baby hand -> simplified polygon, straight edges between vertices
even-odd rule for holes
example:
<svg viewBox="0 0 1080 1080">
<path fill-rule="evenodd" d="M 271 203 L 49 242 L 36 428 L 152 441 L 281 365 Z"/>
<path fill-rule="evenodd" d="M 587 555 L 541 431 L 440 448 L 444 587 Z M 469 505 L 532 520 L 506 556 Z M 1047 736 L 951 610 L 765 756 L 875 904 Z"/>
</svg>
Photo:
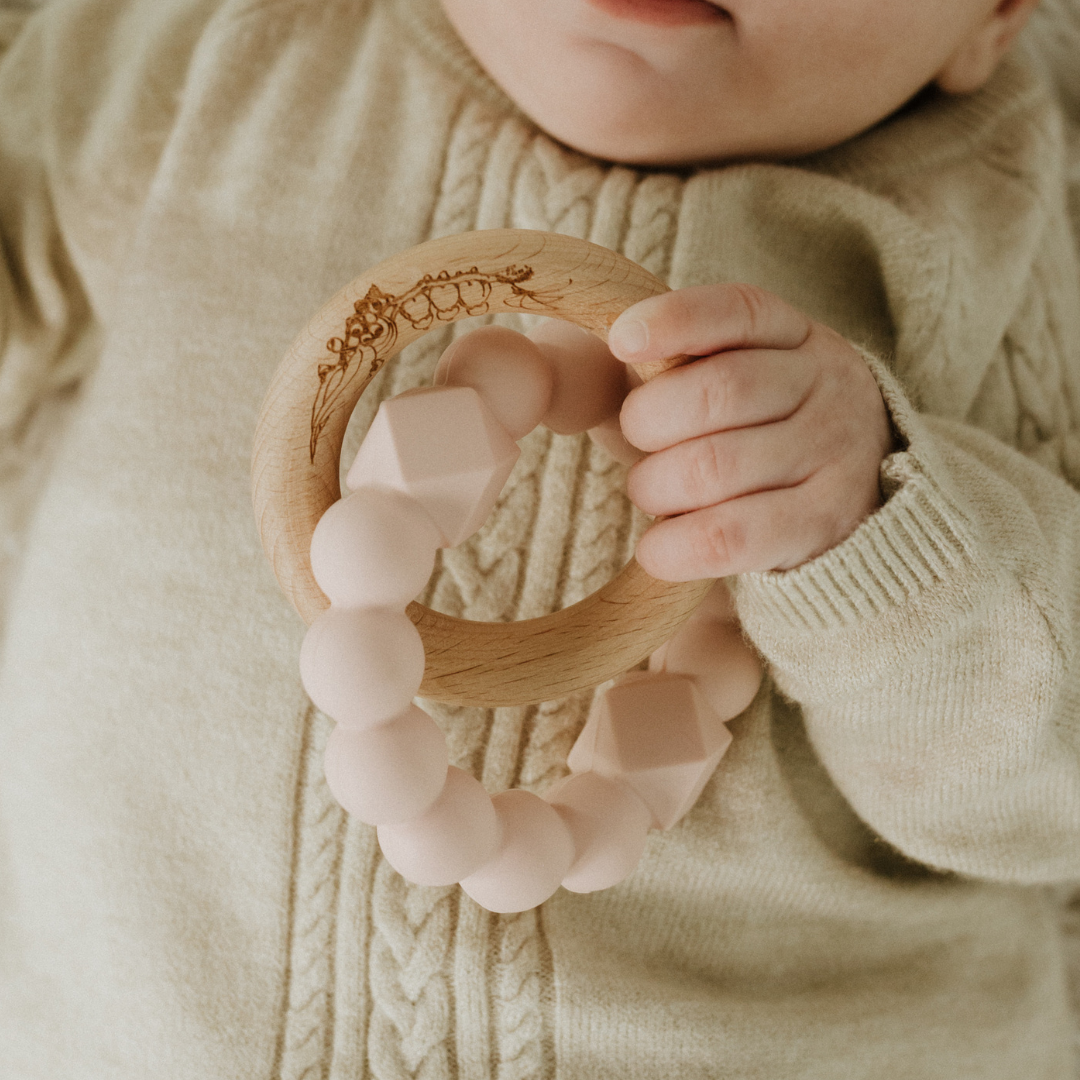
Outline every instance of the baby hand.
<svg viewBox="0 0 1080 1080">
<path fill-rule="evenodd" d="M 665 372 L 627 394 L 619 419 L 627 441 L 650 454 L 629 471 L 628 494 L 637 506 L 650 515 L 674 515 L 653 525 L 638 543 L 637 560 L 652 576 L 673 581 L 793 568 L 839 544 L 880 505 L 879 465 L 892 448 L 891 425 L 877 384 L 861 355 L 839 334 L 805 316 L 774 295 L 749 285 L 712 285 L 682 289 L 647 299 L 626 310 L 611 327 L 607 345 L 618 360 L 639 363 L 685 354 L 702 358 Z"/>
</svg>

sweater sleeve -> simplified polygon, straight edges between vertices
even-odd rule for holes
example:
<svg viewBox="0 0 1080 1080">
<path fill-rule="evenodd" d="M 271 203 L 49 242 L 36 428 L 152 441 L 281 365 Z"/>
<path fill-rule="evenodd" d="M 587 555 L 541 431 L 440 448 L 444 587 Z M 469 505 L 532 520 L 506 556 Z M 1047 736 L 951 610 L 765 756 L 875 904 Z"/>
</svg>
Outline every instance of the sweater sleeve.
<svg viewBox="0 0 1080 1080">
<path fill-rule="evenodd" d="M 201 34 L 220 0 L 49 0 L 29 5 L 38 9 L 17 21 L 13 41 L 0 55 L 0 439 L 7 438 L 44 394 L 85 374 L 97 351 L 81 342 L 96 324 L 107 328 L 110 310 L 122 295 L 124 261 L 184 97 L 183 90 Z"/>
<path fill-rule="evenodd" d="M 735 588 L 743 628 L 768 660 L 777 687 L 803 708 L 809 737 L 834 782 L 855 810 L 879 835 L 911 858 L 940 869 L 998 881 L 1033 883 L 1080 878 L 1080 494 L 1056 475 L 976 427 L 916 414 L 896 381 L 880 364 L 871 363 L 905 447 L 882 463 L 885 504 L 838 547 L 792 571 L 742 575 Z"/>
<path fill-rule="evenodd" d="M 71 381 L 81 364 L 75 344 L 91 323 L 89 306 L 62 232 L 56 205 L 56 183 L 50 167 L 48 116 L 54 88 L 49 86 L 46 35 L 27 18 L 0 61 L 0 320 L 0 450 L 9 450 L 38 402 L 51 391 Z"/>
<path fill-rule="evenodd" d="M 0 259 L 0 600 L 20 547 L 20 537 L 67 410 L 70 392 L 94 365 L 113 305 L 122 297 L 124 260 L 180 102 L 183 81 L 201 30 L 214 6 L 214 0 L 139 3 L 134 0 L 30 0 L 22 5 L 0 7 Z"/>
</svg>

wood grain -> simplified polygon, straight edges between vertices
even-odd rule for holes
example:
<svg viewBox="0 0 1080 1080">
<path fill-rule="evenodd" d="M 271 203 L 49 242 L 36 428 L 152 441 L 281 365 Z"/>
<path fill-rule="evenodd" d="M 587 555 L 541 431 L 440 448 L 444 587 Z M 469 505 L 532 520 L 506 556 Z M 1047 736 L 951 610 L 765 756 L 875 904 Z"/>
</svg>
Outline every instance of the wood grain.
<svg viewBox="0 0 1080 1080">
<path fill-rule="evenodd" d="M 618 314 L 641 299 L 667 291 L 663 282 L 618 253 L 570 236 L 524 230 L 489 230 L 440 238 L 400 253 L 348 284 L 317 313 L 293 344 L 272 380 L 257 424 L 252 461 L 253 505 L 263 546 L 280 586 L 307 623 L 330 605 L 312 576 L 308 552 L 313 529 L 326 509 L 340 497 L 339 458 L 347 423 L 361 394 L 382 365 L 430 329 L 476 314 L 524 311 L 570 321 L 604 339 Z M 670 583 L 651 578 L 633 559 L 614 580 L 574 606 L 541 618 L 513 623 L 484 623 L 452 618 L 413 602 L 407 610 L 425 642 L 426 665 L 420 696 L 452 703 L 489 706 L 540 702 L 592 687 L 635 665 L 666 640 L 704 597 L 712 581 Z M 686 358 L 675 357 L 637 369 L 646 380 Z"/>
</svg>

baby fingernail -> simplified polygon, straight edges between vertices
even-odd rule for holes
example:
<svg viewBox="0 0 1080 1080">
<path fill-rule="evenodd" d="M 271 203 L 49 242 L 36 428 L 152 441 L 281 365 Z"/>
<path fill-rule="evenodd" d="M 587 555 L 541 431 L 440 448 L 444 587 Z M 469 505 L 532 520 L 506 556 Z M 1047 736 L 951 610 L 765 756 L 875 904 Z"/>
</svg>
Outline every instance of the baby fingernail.
<svg viewBox="0 0 1080 1080">
<path fill-rule="evenodd" d="M 625 356 L 638 354 L 646 348 L 648 341 L 648 330 L 646 324 L 639 320 L 630 319 L 625 321 L 618 320 L 613 324 L 609 333 L 608 344 L 616 354 Z"/>
</svg>

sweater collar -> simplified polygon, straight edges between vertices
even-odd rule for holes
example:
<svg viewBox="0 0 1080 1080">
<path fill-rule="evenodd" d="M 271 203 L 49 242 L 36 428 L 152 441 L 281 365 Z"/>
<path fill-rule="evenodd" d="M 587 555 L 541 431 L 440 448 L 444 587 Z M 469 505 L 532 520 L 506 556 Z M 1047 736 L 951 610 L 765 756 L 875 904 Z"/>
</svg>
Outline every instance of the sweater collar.
<svg viewBox="0 0 1080 1080">
<path fill-rule="evenodd" d="M 988 133 L 1015 112 L 1029 112 L 1034 97 L 1046 93 L 1028 68 L 1018 59 L 1008 57 L 985 88 L 974 94 L 951 96 L 929 88 L 908 105 L 871 129 L 837 147 L 796 160 L 785 162 L 876 187 L 875 180 L 909 172 L 913 161 L 917 160 L 920 170 L 935 170 L 965 158 L 987 141 Z M 500 110 L 531 122 L 474 58 L 445 15 L 440 0 L 383 0 L 394 18 L 420 50 L 464 84 L 467 89 Z M 695 172 L 728 167 L 721 164 L 696 166 Z"/>
<path fill-rule="evenodd" d="M 391 15 L 419 50 L 451 74 L 471 92 L 503 112 L 524 117 L 515 104 L 481 66 L 459 36 L 446 16 L 439 0 L 383 0 Z"/>
</svg>

